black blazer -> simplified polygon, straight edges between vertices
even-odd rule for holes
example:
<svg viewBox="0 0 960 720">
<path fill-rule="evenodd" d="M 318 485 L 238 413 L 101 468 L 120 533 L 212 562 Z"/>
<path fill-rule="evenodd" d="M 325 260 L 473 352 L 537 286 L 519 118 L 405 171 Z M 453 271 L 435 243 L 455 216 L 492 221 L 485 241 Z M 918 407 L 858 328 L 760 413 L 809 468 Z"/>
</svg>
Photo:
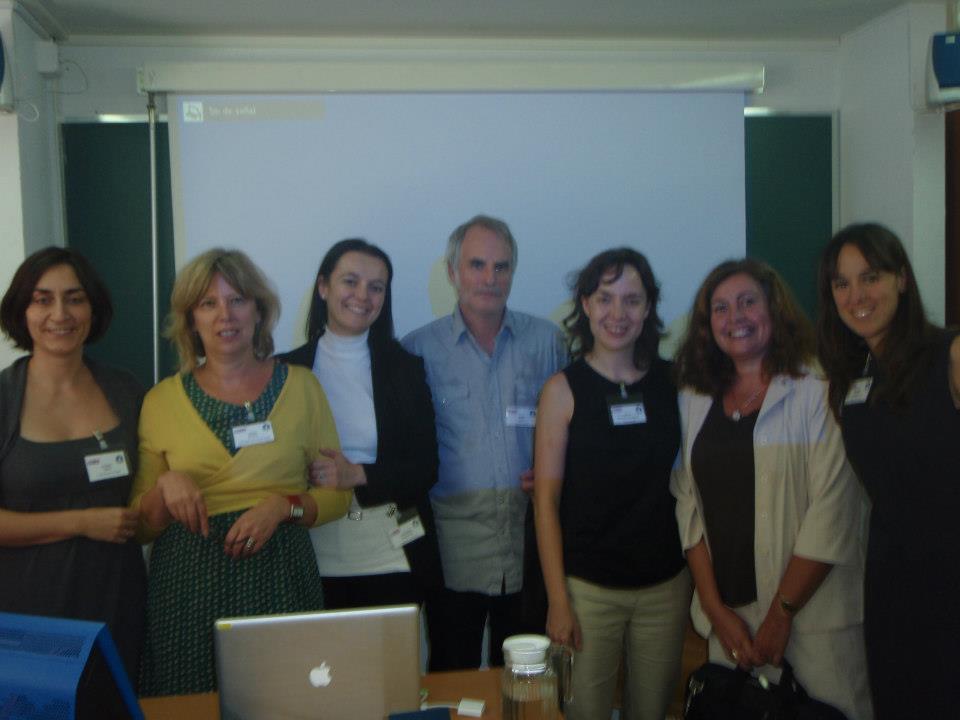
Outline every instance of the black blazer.
<svg viewBox="0 0 960 720">
<path fill-rule="evenodd" d="M 402 510 L 416 506 L 425 531 L 423 537 L 403 547 L 415 579 L 425 593 L 443 588 L 444 583 L 434 520 L 428 492 L 437 481 L 439 464 L 433 405 L 422 359 L 409 353 L 395 340 L 384 342 L 370 342 L 372 384 L 377 436 L 377 457 L 375 463 L 363 465 L 368 484 L 354 488 L 355 497 L 362 507 L 394 503 Z M 318 338 L 276 357 L 283 362 L 313 368 Z"/>
</svg>

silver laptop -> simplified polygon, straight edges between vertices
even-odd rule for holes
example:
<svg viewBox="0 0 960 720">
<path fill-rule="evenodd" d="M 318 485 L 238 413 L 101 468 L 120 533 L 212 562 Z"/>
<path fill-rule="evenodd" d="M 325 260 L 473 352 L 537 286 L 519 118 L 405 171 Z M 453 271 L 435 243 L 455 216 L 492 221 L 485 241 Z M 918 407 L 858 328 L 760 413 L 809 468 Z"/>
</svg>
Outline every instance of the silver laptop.
<svg viewBox="0 0 960 720">
<path fill-rule="evenodd" d="M 419 710 L 420 672 L 419 609 L 414 604 L 351 610 L 222 619 L 215 621 L 215 643 L 221 720 L 362 720 L 386 718 L 392 712 Z"/>
</svg>

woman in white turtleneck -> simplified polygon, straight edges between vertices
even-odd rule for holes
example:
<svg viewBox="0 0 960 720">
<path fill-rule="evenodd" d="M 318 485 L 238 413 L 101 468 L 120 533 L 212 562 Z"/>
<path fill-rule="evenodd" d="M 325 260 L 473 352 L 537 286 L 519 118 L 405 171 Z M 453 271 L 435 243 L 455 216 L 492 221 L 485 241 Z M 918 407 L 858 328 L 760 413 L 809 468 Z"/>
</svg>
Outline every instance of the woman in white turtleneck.
<svg viewBox="0 0 960 720">
<path fill-rule="evenodd" d="M 428 492 L 437 479 L 437 450 L 433 410 L 422 361 L 404 350 L 394 339 L 390 287 L 393 269 L 388 256 L 377 247 L 357 238 L 336 242 L 321 262 L 307 324 L 308 343 L 280 357 L 286 362 L 311 367 L 326 392 L 343 450 L 328 450 L 311 466 L 311 482 L 321 486 L 355 490 L 348 517 L 311 530 L 327 608 L 343 608 L 402 603 L 429 603 L 430 596 L 444 585 Z"/>
</svg>

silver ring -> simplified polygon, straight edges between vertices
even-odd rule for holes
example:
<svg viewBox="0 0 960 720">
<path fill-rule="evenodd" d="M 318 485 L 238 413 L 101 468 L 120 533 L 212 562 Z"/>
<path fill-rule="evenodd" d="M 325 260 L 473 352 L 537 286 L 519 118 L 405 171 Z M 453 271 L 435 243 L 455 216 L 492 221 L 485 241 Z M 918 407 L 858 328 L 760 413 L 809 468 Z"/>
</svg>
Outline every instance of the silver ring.
<svg viewBox="0 0 960 720">
<path fill-rule="evenodd" d="M 256 542 L 253 537 L 248 537 L 245 543 L 244 547 L 248 550 L 253 549 L 256 543 Z"/>
<path fill-rule="evenodd" d="M 738 653 L 736 649 L 732 649 L 731 652 L 731 657 L 732 657 L 734 661 L 738 661 L 738 657 L 739 659 Z"/>
</svg>

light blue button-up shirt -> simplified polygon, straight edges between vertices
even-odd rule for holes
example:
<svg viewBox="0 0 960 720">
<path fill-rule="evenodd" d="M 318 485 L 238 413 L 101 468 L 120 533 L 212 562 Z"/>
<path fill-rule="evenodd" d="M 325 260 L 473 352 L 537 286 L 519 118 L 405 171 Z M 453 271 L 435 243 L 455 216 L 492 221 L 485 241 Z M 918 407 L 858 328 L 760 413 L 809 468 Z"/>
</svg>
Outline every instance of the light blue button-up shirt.
<svg viewBox="0 0 960 720">
<path fill-rule="evenodd" d="M 539 392 L 548 377 L 565 366 L 567 357 L 560 329 L 551 322 L 507 309 L 492 355 L 487 355 L 468 330 L 458 306 L 451 315 L 439 319 L 407 335 L 402 342 L 409 351 L 423 358 L 435 408 L 440 464 L 438 482 L 431 492 L 446 584 L 450 589 L 494 594 L 519 592 L 522 583 L 523 527 L 528 498 L 520 488 L 520 474 L 532 467 L 533 428 L 506 424 L 507 408 L 536 408 Z"/>
</svg>

